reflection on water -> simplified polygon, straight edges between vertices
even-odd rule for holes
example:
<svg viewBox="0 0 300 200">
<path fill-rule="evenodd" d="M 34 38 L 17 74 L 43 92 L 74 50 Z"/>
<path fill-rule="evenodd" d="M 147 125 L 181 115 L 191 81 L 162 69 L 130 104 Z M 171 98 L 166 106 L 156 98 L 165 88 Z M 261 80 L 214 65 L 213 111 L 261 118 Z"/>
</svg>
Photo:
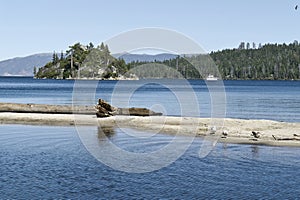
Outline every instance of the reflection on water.
<svg viewBox="0 0 300 200">
<path fill-rule="evenodd" d="M 251 147 L 252 157 L 255 158 L 259 158 L 259 146 L 257 145 L 252 145 Z"/>
<path fill-rule="evenodd" d="M 115 128 L 111 127 L 98 127 L 98 135 L 97 133 L 99 141 L 101 141 L 111 138 L 116 135 Z"/>
<path fill-rule="evenodd" d="M 154 172 L 141 174 L 132 174 L 114 170 L 98 161 L 87 152 L 78 137 L 74 127 L 61 127 L 6 125 L 0 125 L 0 190 L 1 188 L 0 199 L 38 199 L 42 197 L 46 199 L 125 199 L 135 198 L 148 199 L 175 199 L 179 198 L 186 199 L 231 199 L 235 197 L 242 199 L 297 199 L 300 195 L 300 148 L 274 147 L 245 145 L 225 144 L 218 143 L 209 156 L 202 159 L 198 158 L 198 152 L 202 142 L 202 138 L 197 138 L 185 154 L 170 165 Z M 97 151 L 103 149 L 102 136 L 117 144 L 130 151 L 139 152 L 143 149 L 147 151 L 152 151 L 171 141 L 173 136 L 165 135 L 157 135 L 152 139 L 133 140 L 119 129 L 105 130 L 100 138 L 97 128 L 85 129 L 97 147 Z"/>
<path fill-rule="evenodd" d="M 138 174 L 133 174 L 117 171 L 96 160 L 87 150 L 79 139 L 75 127 L 22 126 L 18 125 L 0 125 L 0 199 L 79 199 L 128 199 L 132 198 L 149 199 L 231 199 L 235 197 L 242 199 L 297 199 L 300 195 L 300 148 L 276 147 L 228 144 L 217 144 L 213 151 L 206 157 L 201 160 L 197 155 L 203 139 L 198 137 L 184 155 L 169 165 L 161 169 L 150 173 Z M 272 119 L 286 121 L 300 121 L 300 81 L 225 81 L 227 100 L 227 117 L 246 118 Z M 4 102 L 61 104 L 72 104 L 72 93 L 74 81 L 70 80 L 35 80 L 31 78 L 0 78 L 0 99 Z M 132 129 L 106 128 L 100 130 L 95 127 L 76 127 L 77 130 L 82 130 L 83 134 L 79 135 L 95 152 L 105 151 L 105 146 L 109 141 L 128 152 L 141 153 L 153 152 L 166 146 L 173 140 L 173 136 L 157 134 Z M 150 107 L 157 104 L 164 106 L 168 114 L 176 115 L 180 114 L 180 108 L 171 93 L 158 85 L 147 85 L 137 90 L 130 100 L 131 106 L 144 107 Z M 209 116 L 210 110 L 210 98 L 203 81 L 193 80 L 191 83 L 199 100 L 201 117 Z M 101 81 L 97 90 L 96 98 L 101 98 L 109 101 L 115 85 L 116 81 Z M 176 91 L 185 91 L 177 80 L 166 80 L 175 87 Z M 137 82 L 123 81 L 121 85 L 125 91 Z"/>
<path fill-rule="evenodd" d="M 157 133 L 159 134 L 154 134 L 151 132 L 135 129 L 129 128 L 107 127 L 98 127 L 95 135 L 92 133 L 96 131 L 92 129 L 88 130 L 86 128 L 82 135 L 84 135 L 86 141 L 93 141 L 97 139 L 98 143 L 92 143 L 98 146 L 94 148 L 98 148 L 100 151 L 106 144 L 112 144 L 124 150 L 129 152 L 142 153 L 153 152 L 158 150 L 169 144 L 173 140 L 173 136 Z M 87 142 L 87 144 L 91 144 L 91 142 Z M 97 135 L 97 138 L 94 136 Z"/>
<path fill-rule="evenodd" d="M 300 81 L 224 81 L 226 93 L 226 117 L 234 118 L 257 119 L 267 119 L 291 122 L 300 122 Z M 190 96 L 185 93 L 186 89 L 181 80 L 162 80 L 163 84 L 172 86 L 173 90 L 171 91 L 163 85 L 155 84 L 147 84 L 143 85 L 148 80 L 142 80 L 138 81 L 99 81 L 94 100 L 89 99 L 89 102 L 96 104 L 98 97 L 110 102 L 117 83 L 120 90 L 120 97 L 138 84 L 142 85 L 131 95 L 129 99 L 124 99 L 129 103 L 128 107 L 145 107 L 150 108 L 153 106 L 157 108 L 164 108 L 160 110 L 169 115 L 192 115 L 193 109 L 189 114 L 186 109 L 182 114 L 182 108 L 188 108 L 190 105 Z M 43 80 L 39 79 L 10 77 L 11 78 L 0 77 L 0 96 L 1 102 L 53 104 L 72 104 L 72 100 L 74 80 Z M 198 80 L 189 80 L 189 83 L 193 89 L 197 98 L 200 110 L 200 117 L 211 117 L 211 97 L 204 81 Z M 172 91 L 182 94 L 184 98 L 179 102 L 177 98 Z"/>
</svg>

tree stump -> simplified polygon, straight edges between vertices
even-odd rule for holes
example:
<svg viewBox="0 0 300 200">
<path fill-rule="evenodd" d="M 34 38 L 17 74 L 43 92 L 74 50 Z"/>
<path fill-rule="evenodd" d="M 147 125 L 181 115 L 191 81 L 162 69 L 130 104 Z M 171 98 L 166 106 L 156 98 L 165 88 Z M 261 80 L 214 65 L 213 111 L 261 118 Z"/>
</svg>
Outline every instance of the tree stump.
<svg viewBox="0 0 300 200">
<path fill-rule="evenodd" d="M 96 113 L 97 117 L 101 118 L 106 117 L 118 115 L 135 116 L 161 116 L 162 114 L 163 113 L 158 113 L 146 108 L 134 108 L 136 107 L 128 108 L 120 108 L 114 107 L 109 104 L 103 100 L 101 99 L 98 100 L 98 104 L 96 107 L 97 111 Z"/>
<path fill-rule="evenodd" d="M 118 109 L 112 106 L 103 100 L 99 98 L 98 103 L 96 106 L 97 112 L 96 111 L 96 116 L 100 118 L 112 116 L 116 114 L 116 112 Z"/>
</svg>

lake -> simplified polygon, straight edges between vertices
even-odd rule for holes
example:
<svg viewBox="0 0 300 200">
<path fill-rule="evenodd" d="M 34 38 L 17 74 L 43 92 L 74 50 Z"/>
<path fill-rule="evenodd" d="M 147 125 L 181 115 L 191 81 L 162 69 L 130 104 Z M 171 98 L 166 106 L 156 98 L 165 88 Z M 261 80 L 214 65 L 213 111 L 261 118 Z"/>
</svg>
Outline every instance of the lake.
<svg viewBox="0 0 300 200">
<path fill-rule="evenodd" d="M 129 173 L 113 169 L 100 162 L 91 155 L 77 133 L 77 127 L 51 126 L 9 125 L 0 125 L 0 192 L 0 199 L 7 199 L 126 199 L 230 199 L 235 198 L 246 199 L 294 199 L 300 197 L 300 174 L 299 170 L 300 158 L 300 148 L 259 146 L 230 144 L 218 144 L 206 158 L 199 158 L 198 152 L 203 142 L 202 138 L 196 138 L 184 154 L 175 161 L 160 169 L 147 173 Z M 226 117 L 249 119 L 269 119 L 290 122 L 300 122 L 300 81 L 224 81 L 226 96 Z M 131 106 L 153 108 L 172 116 L 189 115 L 194 116 L 193 105 L 189 105 L 190 97 L 182 80 L 164 80 L 159 82 L 155 80 L 142 80 L 140 81 L 104 81 L 96 82 L 95 103 L 97 98 L 102 98 L 108 101 L 113 100 L 117 106 L 127 104 Z M 74 80 L 36 80 L 29 77 L 0 77 L 0 102 L 38 103 L 70 105 L 74 100 L 73 95 Z M 126 132 L 133 132 L 137 130 L 116 128 L 108 131 L 107 138 L 100 137 L 96 127 L 88 128 L 99 150 L 103 149 L 106 139 L 125 150 L 136 153 L 152 152 L 165 146 L 174 138 L 170 135 L 157 134 L 153 137 L 133 138 Z M 199 117 L 211 117 L 211 102 L 210 95 L 204 81 L 196 80 L 188 81 L 198 102 Z M 123 98 L 127 91 L 137 87 L 128 98 Z M 85 81 L 84 86 L 95 85 L 95 82 Z M 179 102 L 177 94 L 184 94 Z M 151 134 L 145 131 L 144 135 Z"/>
</svg>

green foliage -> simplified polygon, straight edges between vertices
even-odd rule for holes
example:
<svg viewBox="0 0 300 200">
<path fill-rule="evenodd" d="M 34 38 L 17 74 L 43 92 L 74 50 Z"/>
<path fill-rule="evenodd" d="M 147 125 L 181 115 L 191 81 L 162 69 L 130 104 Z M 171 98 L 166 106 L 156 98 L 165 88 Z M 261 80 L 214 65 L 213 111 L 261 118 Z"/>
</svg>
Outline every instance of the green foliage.
<svg viewBox="0 0 300 200">
<path fill-rule="evenodd" d="M 54 51 L 52 58 L 52 63 L 57 64 L 59 60 L 58 56 Z"/>
<path fill-rule="evenodd" d="M 79 43 L 70 46 L 65 55 L 61 52 L 60 60 L 56 53 L 53 54 L 53 60 L 40 69 L 35 73 L 35 77 L 40 78 L 89 78 L 104 79 L 123 77 L 128 77 L 135 75 L 141 78 L 177 78 L 198 79 L 205 78 L 210 74 L 220 76 L 224 79 L 270 79 L 275 80 L 282 79 L 300 79 L 300 45 L 297 40 L 290 44 L 267 44 L 263 46 L 259 43 L 258 48 L 256 48 L 256 44 L 252 42 L 252 49 L 250 43 L 242 42 L 237 49 L 227 49 L 206 54 L 187 56 L 179 56 L 174 59 L 166 60 L 162 62 L 157 61 L 153 63 L 141 62 L 133 62 L 126 64 L 123 59 L 116 59 L 110 55 L 109 47 L 103 43 L 95 48 L 91 42 L 86 46 Z"/>
<path fill-rule="evenodd" d="M 52 62 L 47 63 L 44 67 L 40 68 L 38 72 L 35 75 L 36 78 L 55 78 L 59 79 L 76 78 L 95 78 L 100 79 L 104 78 L 116 77 L 120 74 L 125 74 L 127 70 L 127 66 L 124 60 L 118 60 L 111 56 L 108 46 L 103 43 L 99 47 L 95 48 L 91 42 L 87 46 L 77 43 L 71 46 L 70 46 L 64 57 L 63 51 L 59 59 L 57 55 L 54 51 Z"/>
<path fill-rule="evenodd" d="M 274 80 L 281 79 L 279 80 L 292 79 L 300 79 L 300 45 L 296 41 L 288 45 L 284 44 L 267 44 L 257 49 L 243 49 L 243 48 L 213 52 L 210 55 L 213 59 L 219 68 L 221 74 L 224 79 L 270 79 Z"/>
<path fill-rule="evenodd" d="M 33 71 L 34 77 L 37 73 L 37 67 L 35 65 Z"/>
<path fill-rule="evenodd" d="M 60 61 L 62 61 L 64 58 L 64 54 L 62 50 L 60 57 Z"/>
</svg>

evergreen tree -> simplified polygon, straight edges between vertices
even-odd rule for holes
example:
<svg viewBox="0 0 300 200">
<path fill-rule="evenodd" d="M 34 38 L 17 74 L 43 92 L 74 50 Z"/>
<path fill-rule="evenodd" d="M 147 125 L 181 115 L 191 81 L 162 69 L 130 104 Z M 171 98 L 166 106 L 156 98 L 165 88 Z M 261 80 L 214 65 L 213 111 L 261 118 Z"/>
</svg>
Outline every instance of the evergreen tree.
<svg viewBox="0 0 300 200">
<path fill-rule="evenodd" d="M 55 64 L 56 62 L 56 54 L 54 50 L 52 57 L 52 63 Z"/>
<path fill-rule="evenodd" d="M 250 44 L 251 43 L 247 42 L 246 49 L 250 49 Z"/>
<path fill-rule="evenodd" d="M 100 46 L 100 50 L 104 50 L 105 48 L 105 46 L 103 42 L 102 42 Z"/>
<path fill-rule="evenodd" d="M 61 51 L 60 60 L 61 62 L 64 58 L 64 54 L 63 51 Z"/>
<path fill-rule="evenodd" d="M 238 49 L 242 50 L 245 49 L 245 42 L 241 42 L 238 48 Z"/>
<path fill-rule="evenodd" d="M 91 50 L 94 49 L 94 46 L 92 42 L 90 42 L 87 48 L 89 49 L 87 50 Z"/>
<path fill-rule="evenodd" d="M 33 70 L 34 78 L 36 76 L 37 72 L 37 68 L 38 67 L 34 66 Z"/>
</svg>

